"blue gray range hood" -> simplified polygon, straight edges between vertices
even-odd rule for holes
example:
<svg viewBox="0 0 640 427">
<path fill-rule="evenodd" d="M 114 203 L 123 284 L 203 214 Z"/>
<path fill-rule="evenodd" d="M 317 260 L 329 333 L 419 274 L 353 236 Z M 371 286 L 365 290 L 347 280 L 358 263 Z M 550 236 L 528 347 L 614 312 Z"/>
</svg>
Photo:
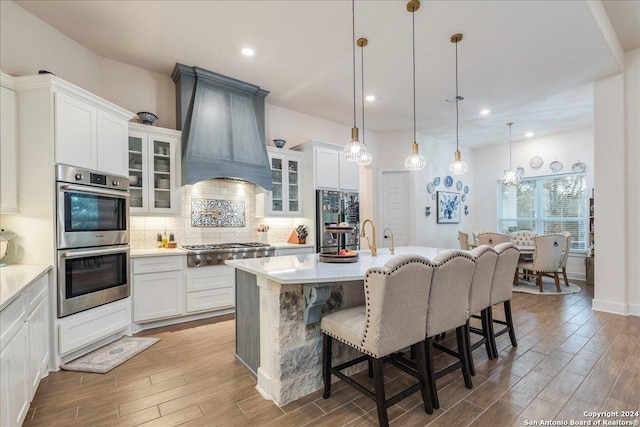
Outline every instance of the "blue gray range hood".
<svg viewBox="0 0 640 427">
<path fill-rule="evenodd" d="M 191 67 L 177 63 L 171 76 L 176 85 L 176 112 L 178 129 L 182 130 L 182 184 L 192 184 L 206 179 L 217 178 L 239 179 L 252 182 L 267 190 L 271 190 L 271 171 L 265 144 L 265 99 L 269 92 L 250 84 L 196 67 Z"/>
</svg>

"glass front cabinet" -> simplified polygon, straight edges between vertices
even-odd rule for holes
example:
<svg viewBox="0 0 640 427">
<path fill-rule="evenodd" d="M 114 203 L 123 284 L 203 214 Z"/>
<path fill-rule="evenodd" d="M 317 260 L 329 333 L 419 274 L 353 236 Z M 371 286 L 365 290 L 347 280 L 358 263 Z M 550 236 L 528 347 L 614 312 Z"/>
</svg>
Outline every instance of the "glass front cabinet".
<svg viewBox="0 0 640 427">
<path fill-rule="evenodd" d="M 272 173 L 272 191 L 265 193 L 259 193 L 257 196 L 257 217 L 270 216 L 302 216 L 302 209 L 300 197 L 302 188 L 301 173 L 302 153 L 289 150 L 271 147 L 267 147 L 267 151 Z"/>
<path fill-rule="evenodd" d="M 129 150 L 130 214 L 135 215 L 151 214 L 176 215 L 181 215 L 180 172 L 180 163 L 178 159 L 181 133 L 178 131 L 138 124 L 129 123 Z"/>
</svg>

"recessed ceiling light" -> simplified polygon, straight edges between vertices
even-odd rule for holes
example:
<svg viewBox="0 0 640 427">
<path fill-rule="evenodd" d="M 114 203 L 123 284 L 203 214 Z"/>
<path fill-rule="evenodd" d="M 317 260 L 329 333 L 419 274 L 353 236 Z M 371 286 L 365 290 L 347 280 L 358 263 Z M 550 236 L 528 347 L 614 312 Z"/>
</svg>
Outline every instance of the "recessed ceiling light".
<svg viewBox="0 0 640 427">
<path fill-rule="evenodd" d="M 484 109 L 480 111 L 480 114 L 484 116 L 489 115 L 491 111 L 488 109 Z"/>
<path fill-rule="evenodd" d="M 531 131 L 529 131 L 525 133 L 525 137 L 529 137 L 528 138 L 533 136 L 535 134 Z"/>
<path fill-rule="evenodd" d="M 370 102 L 375 100 L 376 99 L 374 95 L 367 95 L 365 99 Z"/>
<path fill-rule="evenodd" d="M 241 50 L 242 54 L 246 56 L 253 56 L 255 53 L 253 49 L 246 47 Z"/>
</svg>

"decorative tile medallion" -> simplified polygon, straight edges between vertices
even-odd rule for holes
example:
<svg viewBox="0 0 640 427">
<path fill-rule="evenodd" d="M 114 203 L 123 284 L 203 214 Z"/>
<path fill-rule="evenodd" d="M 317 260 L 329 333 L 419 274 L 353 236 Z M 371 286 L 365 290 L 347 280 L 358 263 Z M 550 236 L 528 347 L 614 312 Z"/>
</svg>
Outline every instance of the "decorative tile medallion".
<svg viewBox="0 0 640 427">
<path fill-rule="evenodd" d="M 243 201 L 220 200 L 198 199 L 191 199 L 191 211 L 192 227 L 245 227 L 245 205 Z"/>
</svg>

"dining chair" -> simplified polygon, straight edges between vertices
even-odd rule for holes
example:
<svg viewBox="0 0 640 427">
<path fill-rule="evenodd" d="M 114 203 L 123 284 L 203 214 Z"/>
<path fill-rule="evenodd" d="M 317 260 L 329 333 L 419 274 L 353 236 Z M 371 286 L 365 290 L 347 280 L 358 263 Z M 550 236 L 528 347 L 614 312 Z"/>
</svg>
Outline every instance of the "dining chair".
<svg viewBox="0 0 640 427">
<path fill-rule="evenodd" d="M 458 234 L 458 238 L 461 250 L 468 250 L 470 249 L 469 242 L 469 235 L 466 233 L 459 231 Z"/>
<path fill-rule="evenodd" d="M 488 319 L 487 324 L 489 328 L 488 334 L 494 354 L 494 358 L 498 358 L 498 351 L 495 338 L 503 334 L 508 332 L 512 346 L 517 348 L 517 341 L 512 318 L 511 301 L 513 290 L 512 284 L 513 284 L 514 271 L 517 271 L 520 254 L 519 250 L 510 242 L 506 242 L 495 246 L 494 248 L 497 254 L 497 259 L 492 281 L 489 306 L 487 310 L 487 315 Z M 506 320 L 496 319 L 493 316 L 493 306 L 502 303 Z M 505 327 L 497 332 L 494 329 L 494 322 Z"/>
<path fill-rule="evenodd" d="M 557 292 L 561 292 L 559 284 L 558 272 L 562 255 L 563 249 L 566 243 L 566 238 L 559 234 L 547 234 L 534 237 L 535 249 L 534 255 L 532 261 L 520 261 L 518 264 L 518 270 L 522 270 L 524 274 L 536 276 L 536 282 L 539 287 L 540 292 L 543 292 L 542 276 L 546 273 L 553 276 L 555 281 Z M 518 275 L 517 270 L 513 282 L 517 285 Z"/>
<path fill-rule="evenodd" d="M 570 232 L 566 231 L 559 232 L 559 234 L 565 237 L 565 243 L 562 254 L 559 267 L 562 273 L 564 281 L 566 286 L 569 286 L 566 270 L 567 262 L 570 249 L 570 244 L 572 236 Z"/>
<path fill-rule="evenodd" d="M 472 352 L 484 344 L 489 359 L 494 359 L 494 352 L 491 346 L 491 340 L 488 334 L 490 329 L 487 322 L 489 321 L 487 310 L 490 306 L 490 301 L 491 291 L 498 254 L 494 248 L 488 245 L 482 245 L 470 251 L 470 253 L 475 259 L 475 267 L 472 278 L 469 299 L 469 311 L 472 316 L 481 319 L 481 328 L 471 327 L 467 320 L 465 335 L 469 352 L 469 366 L 471 375 L 475 375 L 475 366 L 473 360 Z M 470 340 L 470 332 L 481 335 L 481 339 L 471 345 Z M 480 316 L 475 315 L 480 312 Z"/>
<path fill-rule="evenodd" d="M 379 426 L 388 426 L 387 408 L 420 389 L 426 413 L 433 413 L 432 400 L 428 390 L 424 342 L 426 334 L 427 316 L 427 309 L 434 268 L 434 264 L 426 258 L 416 255 L 401 255 L 391 259 L 382 267 L 375 267 L 368 270 L 364 278 L 365 305 L 334 312 L 323 317 L 320 325 L 323 336 L 323 354 L 322 358 L 324 389 L 323 399 L 329 398 L 331 391 L 331 375 L 333 374 L 376 402 Z M 392 353 L 397 352 L 410 346 L 417 356 L 416 364 L 418 383 L 388 399 L 386 398 L 383 371 L 383 360 Z M 365 361 L 371 363 L 374 388 L 373 392 L 340 371 Z M 332 367 L 332 340 L 337 340 L 365 354 L 365 355 Z"/>
<path fill-rule="evenodd" d="M 519 246 L 534 246 L 534 238 L 538 234 L 529 230 L 519 230 L 510 233 L 510 240 L 514 245 Z"/>
<path fill-rule="evenodd" d="M 484 232 L 478 234 L 478 245 L 487 245 L 494 246 L 498 244 L 511 241 L 509 235 L 499 233 L 491 232 Z"/>
</svg>

